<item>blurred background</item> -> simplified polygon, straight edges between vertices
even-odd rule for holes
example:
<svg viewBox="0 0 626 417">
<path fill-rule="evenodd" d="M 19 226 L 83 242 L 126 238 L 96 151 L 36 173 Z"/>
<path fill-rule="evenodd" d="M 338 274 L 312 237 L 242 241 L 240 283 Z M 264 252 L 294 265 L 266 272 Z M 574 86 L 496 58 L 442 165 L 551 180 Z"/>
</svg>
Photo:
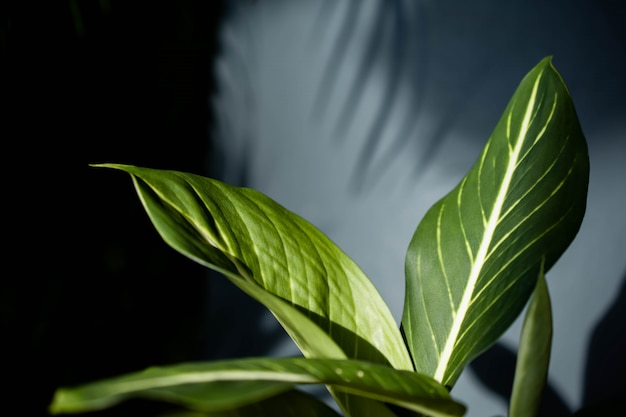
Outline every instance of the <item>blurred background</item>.
<svg viewBox="0 0 626 417">
<path fill-rule="evenodd" d="M 11 390 L 3 395 L 21 405 L 24 415 L 45 415 L 54 388 L 163 364 L 192 360 L 257 355 L 289 355 L 298 353 L 268 314 L 233 288 L 167 247 L 154 231 L 125 174 L 89 168 L 88 163 L 115 162 L 194 172 L 259 189 L 322 229 L 362 266 L 400 320 L 404 295 L 403 254 L 424 211 L 456 185 L 475 160 L 521 78 L 548 54 L 570 89 L 590 148 L 591 174 L 587 215 L 576 241 L 547 276 L 553 300 L 555 334 L 549 382 L 541 415 L 558 416 L 584 415 L 623 400 L 626 257 L 626 101 L 626 11 L 623 1 L 479 2 L 411 0 L 343 1 L 268 0 L 119 2 L 112 0 L 76 0 L 43 4 L 19 3 L 2 6 L 1 32 L 5 152 L 5 210 L 9 232 L 7 261 L 0 297 L 3 343 Z M 469 405 L 469 417 L 505 415 L 520 327 L 518 321 L 496 346 L 474 361 L 452 393 Z M 157 415 L 164 405 L 135 401 L 95 415 Z"/>
</svg>

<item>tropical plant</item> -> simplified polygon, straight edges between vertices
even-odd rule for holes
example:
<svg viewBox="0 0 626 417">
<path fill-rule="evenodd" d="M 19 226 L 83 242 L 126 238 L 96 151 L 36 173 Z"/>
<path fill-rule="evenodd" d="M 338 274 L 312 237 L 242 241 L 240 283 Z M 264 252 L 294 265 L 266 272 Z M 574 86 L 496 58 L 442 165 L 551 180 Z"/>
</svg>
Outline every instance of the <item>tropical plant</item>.
<svg viewBox="0 0 626 417">
<path fill-rule="evenodd" d="M 467 363 L 493 344 L 526 307 L 509 416 L 528 417 L 536 415 L 548 368 L 552 328 L 550 300 L 544 275 L 572 242 L 584 217 L 589 170 L 587 147 L 569 92 L 548 56 L 524 77 L 474 166 L 458 185 L 428 211 L 416 230 L 406 254 L 406 288 L 404 312 L 400 329 L 373 284 L 356 264 L 317 228 L 261 193 L 192 174 L 116 164 L 96 165 L 129 173 L 142 203 L 159 234 L 171 247 L 195 261 L 222 274 L 243 291 L 269 309 L 302 351 L 303 358 L 251 358 L 150 368 L 143 371 L 57 391 L 50 408 L 52 413 L 73 413 L 107 408 L 133 396 L 176 403 L 192 410 L 179 415 L 226 416 L 338 416 L 338 411 L 297 388 L 304 384 L 324 384 L 345 416 L 390 416 L 410 414 L 433 416 L 462 416 L 467 407 L 451 397 L 450 391 Z"/>
</svg>

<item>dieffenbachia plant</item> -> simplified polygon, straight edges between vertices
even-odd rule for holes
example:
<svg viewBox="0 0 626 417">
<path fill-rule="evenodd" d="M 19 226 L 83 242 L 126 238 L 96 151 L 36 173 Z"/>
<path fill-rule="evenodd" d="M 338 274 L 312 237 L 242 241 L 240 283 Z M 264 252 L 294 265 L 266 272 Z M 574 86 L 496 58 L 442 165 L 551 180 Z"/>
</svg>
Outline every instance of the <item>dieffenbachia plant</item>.
<svg viewBox="0 0 626 417">
<path fill-rule="evenodd" d="M 579 229 L 585 210 L 589 168 L 586 144 L 568 90 L 548 57 L 526 74 L 474 166 L 456 188 L 430 208 L 415 232 L 406 257 L 406 292 L 401 331 L 370 279 L 344 252 L 314 226 L 257 191 L 230 186 L 218 181 L 187 173 L 115 164 L 98 165 L 127 172 L 131 176 L 140 199 L 156 229 L 170 246 L 197 262 L 219 272 L 270 310 L 301 350 L 303 358 L 254 358 L 160 367 L 72 388 L 58 389 L 50 409 L 54 413 L 74 413 L 106 408 L 133 396 L 178 403 L 197 416 L 337 416 L 339 412 L 296 388 L 302 384 L 325 384 L 345 416 L 395 417 L 399 410 L 425 416 L 462 416 L 467 408 L 448 393 L 467 363 L 494 343 L 528 304 L 521 337 L 510 412 L 510 417 L 533 417 L 536 412 L 547 373 L 551 338 L 551 308 L 544 275 L 566 249 Z"/>
</svg>

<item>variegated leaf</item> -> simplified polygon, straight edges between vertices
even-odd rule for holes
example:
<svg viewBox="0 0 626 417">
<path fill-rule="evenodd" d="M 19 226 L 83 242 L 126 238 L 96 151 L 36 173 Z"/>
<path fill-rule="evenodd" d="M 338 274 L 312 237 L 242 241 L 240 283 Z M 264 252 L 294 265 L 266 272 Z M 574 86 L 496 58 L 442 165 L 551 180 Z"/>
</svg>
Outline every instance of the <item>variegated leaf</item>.
<svg viewBox="0 0 626 417">
<path fill-rule="evenodd" d="M 402 324 L 417 370 L 433 377 L 446 385 L 453 385 L 463 368 L 471 359 L 494 343 L 518 316 L 535 286 L 541 262 L 544 257 L 547 271 L 566 249 L 579 229 L 585 210 L 589 168 L 587 148 L 568 90 L 549 58 L 545 58 L 524 78 L 513 96 L 478 160 L 458 186 L 429 210 L 415 232 L 406 257 L 407 290 Z"/>
</svg>

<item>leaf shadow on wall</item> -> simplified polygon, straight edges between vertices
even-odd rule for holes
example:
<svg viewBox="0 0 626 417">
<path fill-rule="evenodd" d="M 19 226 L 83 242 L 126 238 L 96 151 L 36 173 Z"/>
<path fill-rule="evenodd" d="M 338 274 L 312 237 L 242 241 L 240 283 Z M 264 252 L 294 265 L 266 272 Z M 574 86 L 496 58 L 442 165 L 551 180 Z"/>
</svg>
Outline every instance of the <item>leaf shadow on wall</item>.
<svg viewBox="0 0 626 417">
<path fill-rule="evenodd" d="M 357 163 L 351 176 L 351 192 L 357 194 L 364 192 L 380 177 L 402 151 L 411 144 L 420 143 L 420 152 L 415 153 L 415 175 L 419 174 L 428 167 L 444 137 L 446 128 L 466 104 L 468 100 L 454 100 L 454 106 L 446 113 L 445 120 L 437 121 L 435 130 L 429 135 L 418 135 L 416 128 L 423 115 L 423 98 L 421 94 L 413 94 L 407 103 L 408 109 L 398 122 L 391 115 L 395 104 L 402 99 L 402 90 L 410 86 L 422 90 L 427 80 L 427 35 L 428 23 L 424 21 L 423 4 L 418 2 L 412 3 L 400 0 L 388 0 L 375 3 L 370 25 L 365 32 L 364 46 L 360 50 L 359 37 L 363 36 L 358 23 L 368 18 L 362 17 L 370 12 L 366 3 L 351 1 L 343 12 L 338 4 L 332 2 L 321 8 L 314 28 L 323 28 L 322 22 L 328 21 L 333 14 L 342 14 L 341 26 L 323 72 L 319 92 L 315 100 L 313 112 L 315 119 L 323 121 L 328 115 L 325 110 L 330 108 L 329 104 L 341 98 L 333 93 L 339 85 L 339 73 L 348 65 L 346 57 L 351 49 L 359 51 L 357 66 L 352 79 L 348 84 L 344 103 L 340 108 L 333 130 L 333 139 L 340 143 L 358 123 L 364 123 L 357 114 L 363 110 L 365 93 L 369 85 L 381 70 L 385 75 L 382 79 L 384 84 L 382 95 L 371 120 L 367 132 L 359 146 Z M 381 143 L 381 138 L 390 133 L 393 137 L 387 148 Z M 315 39 L 322 36 L 317 30 L 311 35 Z M 470 86 L 476 83 L 465 83 Z M 464 97 L 470 94 L 459 94 Z"/>
</svg>

